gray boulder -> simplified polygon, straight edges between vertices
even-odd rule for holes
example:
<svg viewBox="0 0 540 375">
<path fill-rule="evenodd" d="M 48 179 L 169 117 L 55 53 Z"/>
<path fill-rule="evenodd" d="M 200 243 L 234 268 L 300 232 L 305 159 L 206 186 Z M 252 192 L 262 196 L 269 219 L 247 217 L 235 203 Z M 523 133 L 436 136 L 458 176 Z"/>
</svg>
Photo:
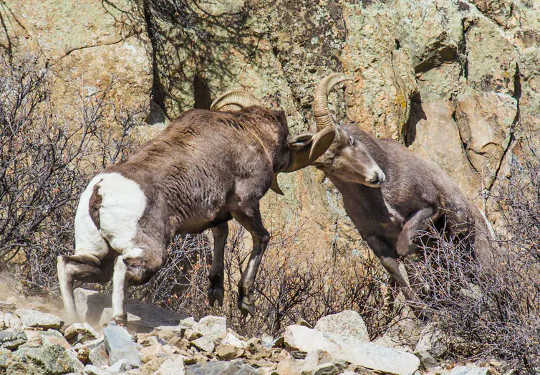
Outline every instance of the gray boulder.
<svg viewBox="0 0 540 375">
<path fill-rule="evenodd" d="M 100 317 L 105 307 L 111 306 L 111 296 L 102 294 L 97 291 L 80 288 L 76 288 L 74 291 L 74 298 L 77 312 L 81 319 L 88 322 L 95 323 L 99 322 Z"/>
<path fill-rule="evenodd" d="M 133 339 L 126 329 L 120 326 L 113 324 L 109 324 L 104 330 L 104 340 L 106 349 L 109 356 L 109 361 L 111 365 L 114 365 L 117 361 L 126 360 L 128 364 L 134 367 L 139 367 L 141 363 L 140 355 L 137 349 L 137 346 Z"/>
<path fill-rule="evenodd" d="M 257 375 L 258 371 L 254 368 L 244 363 L 240 360 L 236 360 L 232 361 L 216 361 L 210 362 L 203 364 L 199 364 L 193 365 L 186 367 L 185 374 L 188 375 Z"/>
</svg>

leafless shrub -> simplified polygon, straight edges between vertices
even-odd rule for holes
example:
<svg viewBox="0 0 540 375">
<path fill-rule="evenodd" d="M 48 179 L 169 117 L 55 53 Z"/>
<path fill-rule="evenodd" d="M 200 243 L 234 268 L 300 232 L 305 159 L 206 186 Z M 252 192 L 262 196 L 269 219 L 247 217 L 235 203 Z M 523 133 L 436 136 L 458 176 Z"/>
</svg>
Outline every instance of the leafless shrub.
<svg viewBox="0 0 540 375">
<path fill-rule="evenodd" d="M 148 283 L 132 289 L 131 294 L 132 298 L 155 304 L 176 311 L 182 311 L 191 316 L 203 317 L 200 312 L 206 310 L 206 288 L 208 268 L 211 258 L 211 247 L 205 234 L 189 235 L 183 237 L 177 236 L 168 249 L 168 258 L 166 262 L 152 279 Z"/>
<path fill-rule="evenodd" d="M 257 308 L 255 316 L 243 317 L 237 307 L 237 286 L 249 254 L 250 240 L 242 227 L 233 224 L 226 249 L 225 262 L 225 299 L 223 307 L 212 307 L 207 304 L 208 275 L 211 253 L 207 238 L 201 235 L 178 240 L 169 248 L 169 260 L 149 284 L 136 289 L 134 296 L 162 306 L 183 312 L 198 319 L 209 314 L 226 316 L 229 325 L 239 333 L 249 336 L 259 335 L 264 332 L 273 335 L 280 333 L 287 326 L 303 319 L 313 326 L 320 317 L 348 309 L 357 310 L 364 318 L 373 337 L 379 335 L 398 313 L 387 297 L 387 277 L 375 258 L 367 258 L 357 255 L 346 257 L 333 257 L 322 250 L 314 254 L 297 254 L 302 250 L 293 248 L 301 226 L 281 230 L 273 230 L 271 239 L 256 280 L 254 297 Z M 185 276 L 188 270 L 189 277 Z"/>
<path fill-rule="evenodd" d="M 73 251 L 73 217 L 78 198 L 90 175 L 105 165 L 122 159 L 131 145 L 127 135 L 136 122 L 138 112 L 112 108 L 107 99 L 108 90 L 88 97 L 80 97 L 80 107 L 74 110 L 69 119 L 57 109 L 50 95 L 51 74 L 39 57 L 31 56 L 10 60 L 0 54 L 0 263 L 3 268 L 12 267 L 24 281 L 27 293 L 49 291 L 56 285 L 56 255 Z M 109 126 L 110 118 L 105 118 L 105 109 L 113 114 L 114 127 Z M 118 135 L 113 129 L 121 129 Z"/>
<path fill-rule="evenodd" d="M 459 359 L 468 358 L 500 358 L 522 373 L 531 373 L 540 366 L 540 286 L 539 219 L 539 207 L 538 158 L 532 157 L 519 163 L 513 163 L 511 176 L 493 197 L 499 202 L 505 225 L 496 245 L 499 251 L 494 252 L 491 259 L 475 260 L 465 241 L 447 238 L 436 231 L 430 231 L 429 238 L 417 259 L 408 261 L 411 277 L 418 294 L 412 303 L 432 317 L 439 329 L 444 333 L 448 346 L 448 356 Z"/>
</svg>

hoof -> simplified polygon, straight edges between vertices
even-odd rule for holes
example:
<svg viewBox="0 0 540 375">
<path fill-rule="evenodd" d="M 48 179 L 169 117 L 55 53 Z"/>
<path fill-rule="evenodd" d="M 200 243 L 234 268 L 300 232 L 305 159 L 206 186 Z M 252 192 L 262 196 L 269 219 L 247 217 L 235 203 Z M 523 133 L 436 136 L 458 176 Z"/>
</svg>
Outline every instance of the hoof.
<svg viewBox="0 0 540 375">
<path fill-rule="evenodd" d="M 127 314 L 123 314 L 123 315 L 113 317 L 110 323 L 127 328 L 128 323 L 127 318 Z"/>
<path fill-rule="evenodd" d="M 208 299 L 209 305 L 213 307 L 216 303 L 217 301 L 217 306 L 223 306 L 224 295 L 224 291 L 223 288 L 216 287 L 214 288 L 210 288 L 208 291 Z"/>
<path fill-rule="evenodd" d="M 243 298 L 239 303 L 239 308 L 241 312 L 243 317 L 245 317 L 249 314 L 253 316 L 255 315 L 255 308 L 253 304 L 247 298 Z"/>
<path fill-rule="evenodd" d="M 396 250 L 397 254 L 401 257 L 405 257 L 411 253 L 412 253 L 411 249 L 412 247 L 409 241 L 404 241 L 400 239 L 399 239 L 396 245 Z"/>
</svg>

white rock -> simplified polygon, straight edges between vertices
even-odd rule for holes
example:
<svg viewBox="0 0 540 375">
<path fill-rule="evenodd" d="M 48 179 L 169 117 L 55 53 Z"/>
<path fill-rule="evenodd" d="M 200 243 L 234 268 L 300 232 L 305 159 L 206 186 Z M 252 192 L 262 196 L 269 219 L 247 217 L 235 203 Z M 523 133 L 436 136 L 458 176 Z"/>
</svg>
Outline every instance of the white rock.
<svg viewBox="0 0 540 375">
<path fill-rule="evenodd" d="M 206 336 L 210 338 L 215 341 L 216 340 L 225 338 L 227 334 L 226 323 L 226 317 L 206 316 L 193 326 L 193 330 L 200 333 L 202 336 Z"/>
<path fill-rule="evenodd" d="M 182 329 L 186 329 L 190 328 L 191 329 L 196 323 L 195 319 L 193 317 L 189 317 L 180 321 L 178 326 Z"/>
<path fill-rule="evenodd" d="M 415 355 L 399 350 L 381 346 L 368 342 L 364 342 L 351 338 L 344 338 L 340 343 L 341 351 L 337 353 L 333 353 L 335 358 L 341 360 L 383 372 L 400 375 L 409 375 L 414 373 L 419 368 L 420 360 Z"/>
<path fill-rule="evenodd" d="M 184 364 L 184 356 L 177 354 L 169 357 L 164 361 L 160 367 L 153 375 L 184 375 L 185 371 Z"/>
<path fill-rule="evenodd" d="M 482 368 L 474 366 L 458 366 L 456 367 L 455 367 L 451 370 L 444 373 L 446 375 L 488 375 L 489 373 L 489 369 L 487 368 Z"/>
<path fill-rule="evenodd" d="M 244 341 L 238 338 L 234 333 L 229 331 L 221 342 L 222 344 L 234 346 L 235 347 L 244 349 L 249 345 Z"/>
<path fill-rule="evenodd" d="M 418 368 L 420 364 L 419 360 L 415 355 L 399 350 L 384 347 L 371 343 L 359 340 L 355 338 L 342 336 L 335 334 L 325 334 L 317 330 L 308 328 L 303 326 L 293 325 L 286 328 L 284 337 L 285 345 L 291 348 L 306 352 L 321 350 L 328 352 L 335 360 L 346 361 L 350 363 L 393 374 L 406 375 L 413 374 Z"/>
<path fill-rule="evenodd" d="M 357 312 L 350 310 L 346 310 L 339 313 L 326 316 L 319 319 L 314 328 L 325 333 L 338 334 L 342 336 L 350 336 L 358 339 L 362 341 L 370 341 L 366 325 L 361 316 Z"/>
<path fill-rule="evenodd" d="M 203 336 L 195 340 L 191 341 L 191 344 L 203 351 L 208 353 L 212 353 L 213 352 L 215 348 L 215 344 L 212 338 L 208 336 Z"/>
<path fill-rule="evenodd" d="M 340 351 L 340 347 L 336 344 L 327 339 L 323 333 L 317 330 L 298 325 L 291 325 L 286 328 L 284 338 L 285 345 L 293 349 L 308 352 L 320 350 L 324 350 L 330 353 L 335 353 Z"/>
</svg>

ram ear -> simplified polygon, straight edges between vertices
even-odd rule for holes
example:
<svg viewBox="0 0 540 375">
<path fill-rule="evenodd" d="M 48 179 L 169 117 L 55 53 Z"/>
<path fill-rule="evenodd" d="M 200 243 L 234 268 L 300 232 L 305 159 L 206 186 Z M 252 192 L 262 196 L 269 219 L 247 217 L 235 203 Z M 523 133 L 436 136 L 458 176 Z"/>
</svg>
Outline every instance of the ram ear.
<svg viewBox="0 0 540 375">
<path fill-rule="evenodd" d="M 334 127 L 328 127 L 314 134 L 308 133 L 295 136 L 289 138 L 288 145 L 290 152 L 290 161 L 288 167 L 281 172 L 293 172 L 310 165 L 328 149 L 334 140 L 336 133 Z"/>
</svg>

